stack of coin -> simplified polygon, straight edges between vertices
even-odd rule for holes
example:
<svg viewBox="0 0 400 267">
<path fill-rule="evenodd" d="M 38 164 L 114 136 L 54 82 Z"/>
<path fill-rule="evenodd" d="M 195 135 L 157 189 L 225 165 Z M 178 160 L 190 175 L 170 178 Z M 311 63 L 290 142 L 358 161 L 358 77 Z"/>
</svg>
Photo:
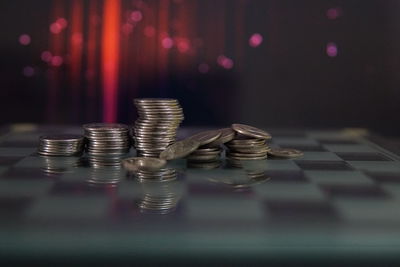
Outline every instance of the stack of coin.
<svg viewBox="0 0 400 267">
<path fill-rule="evenodd" d="M 88 141 L 87 150 L 89 157 L 114 156 L 122 155 L 128 153 L 130 148 L 129 133 L 129 129 L 127 125 L 121 124 L 94 123 L 92 124 L 87 124 L 83 125 L 85 136 Z"/>
<path fill-rule="evenodd" d="M 223 139 L 226 139 L 226 137 L 221 138 L 224 129 L 219 130 L 213 130 L 201 132 L 194 135 L 188 138 L 189 140 L 193 140 L 197 141 L 200 145 L 197 149 L 187 156 L 187 163 L 188 167 L 196 168 L 200 168 L 211 169 L 216 168 L 220 166 L 220 161 L 222 149 L 220 145 L 223 143 Z"/>
<path fill-rule="evenodd" d="M 240 160 L 262 160 L 267 158 L 268 152 L 270 149 L 265 139 L 248 138 L 244 136 L 239 135 L 229 142 L 225 144 L 229 150 L 226 153 L 226 157 L 231 165 L 241 167 Z"/>
<path fill-rule="evenodd" d="M 199 147 L 196 151 L 192 152 L 187 158 L 188 162 L 187 161 L 187 166 L 193 168 L 204 168 L 209 169 L 216 168 L 220 166 L 220 160 L 221 156 L 222 148 L 218 146 L 216 147 L 206 147 L 202 146 L 204 147 Z"/>
<path fill-rule="evenodd" d="M 83 136 L 79 135 L 49 135 L 45 136 L 40 136 L 39 141 L 38 154 L 46 156 L 73 156 L 78 155 L 82 153 L 84 148 L 84 140 Z"/>
<path fill-rule="evenodd" d="M 150 98 L 146 99 L 133 99 L 138 112 L 138 118 L 134 124 L 133 135 L 134 144 L 137 151 L 137 156 L 148 157 L 159 157 L 159 154 L 167 147 L 175 142 L 177 130 L 184 118 L 183 111 L 176 99 L 153 99 Z"/>
<path fill-rule="evenodd" d="M 270 148 L 267 144 L 267 140 L 271 139 L 271 135 L 263 130 L 250 126 L 242 124 L 232 124 L 232 129 L 237 133 L 234 139 L 226 143 L 228 150 L 226 153 L 226 157 L 231 166 L 238 167 L 242 167 L 241 161 L 246 160 L 261 160 L 266 159 Z"/>
</svg>

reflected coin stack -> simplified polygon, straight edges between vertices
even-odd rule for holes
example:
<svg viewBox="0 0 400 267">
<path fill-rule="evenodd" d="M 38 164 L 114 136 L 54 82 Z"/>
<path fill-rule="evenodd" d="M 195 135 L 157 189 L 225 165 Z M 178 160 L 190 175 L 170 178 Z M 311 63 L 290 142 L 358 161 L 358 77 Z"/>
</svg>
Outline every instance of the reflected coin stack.
<svg viewBox="0 0 400 267">
<path fill-rule="evenodd" d="M 251 138 L 246 136 L 241 135 L 237 135 L 234 139 L 229 142 L 225 144 L 228 149 L 226 153 L 226 157 L 228 161 L 232 166 L 241 167 L 240 160 L 262 160 L 267 158 L 268 152 L 270 148 L 267 144 L 266 139 L 255 138 Z"/>
<path fill-rule="evenodd" d="M 120 124 L 95 123 L 91 124 L 87 124 L 83 125 L 85 138 L 88 140 L 87 151 L 89 157 L 108 156 L 115 156 L 122 155 L 128 153 L 130 148 L 129 134 L 129 130 L 128 125 Z"/>
<path fill-rule="evenodd" d="M 154 184 L 144 183 L 142 189 L 143 187 L 143 196 L 138 205 L 142 212 L 146 213 L 163 214 L 167 214 L 174 211 L 180 199 L 179 195 L 174 187 L 169 183 L 158 184 Z"/>
<path fill-rule="evenodd" d="M 106 156 L 96 156 L 92 155 L 87 157 L 90 166 L 95 168 L 102 167 L 120 167 L 122 160 L 124 157 L 124 155 Z"/>
<path fill-rule="evenodd" d="M 150 98 L 146 99 L 133 99 L 138 112 L 138 118 L 135 123 L 133 129 L 133 136 L 135 148 L 137 149 L 137 155 L 144 157 L 157 157 L 158 159 L 160 153 L 165 150 L 165 148 L 175 142 L 177 129 L 184 118 L 183 111 L 179 104 L 178 100 L 174 99 L 153 99 Z"/>
<path fill-rule="evenodd" d="M 46 156 L 73 156 L 78 155 L 82 153 L 84 148 L 84 140 L 83 136 L 79 135 L 48 135 L 44 136 L 40 136 L 39 141 L 38 154 Z"/>
<path fill-rule="evenodd" d="M 122 170 L 121 166 L 100 166 L 102 167 L 96 166 L 98 167 L 91 168 L 90 174 L 87 183 L 98 186 L 109 185 L 116 186 L 124 175 L 125 174 Z"/>
<path fill-rule="evenodd" d="M 71 172 L 73 172 L 73 168 L 79 167 L 80 165 L 80 158 L 78 157 L 58 157 L 40 156 L 42 169 L 44 173 L 51 175 L 56 174 L 61 174 Z"/>
<path fill-rule="evenodd" d="M 177 173 L 175 169 L 167 168 L 163 168 L 156 171 L 139 170 L 136 172 L 134 174 L 139 181 L 164 181 L 168 181 L 175 180 L 177 177 Z"/>
<path fill-rule="evenodd" d="M 219 146 L 215 147 L 206 147 L 202 146 L 204 147 L 199 147 L 196 151 L 192 152 L 187 158 L 188 162 L 187 161 L 187 166 L 193 168 L 202 168 L 209 169 L 216 168 L 220 166 L 220 161 L 222 150 L 223 149 Z"/>
</svg>

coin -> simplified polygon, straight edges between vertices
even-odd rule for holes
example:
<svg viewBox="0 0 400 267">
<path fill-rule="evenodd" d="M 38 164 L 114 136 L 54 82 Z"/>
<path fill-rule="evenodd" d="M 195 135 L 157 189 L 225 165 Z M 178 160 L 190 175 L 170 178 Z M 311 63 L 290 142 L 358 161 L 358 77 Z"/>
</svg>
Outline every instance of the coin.
<svg viewBox="0 0 400 267">
<path fill-rule="evenodd" d="M 232 124 L 232 129 L 240 134 L 250 137 L 264 139 L 271 139 L 271 135 L 265 131 L 262 130 L 254 127 L 242 124 Z"/>
<path fill-rule="evenodd" d="M 201 146 L 208 144 L 216 140 L 221 136 L 222 132 L 218 130 L 209 130 L 211 131 L 207 131 L 201 132 L 189 137 L 188 139 L 192 139 L 197 141 L 199 142 Z"/>
<path fill-rule="evenodd" d="M 160 157 L 161 159 L 170 160 L 181 158 L 182 158 L 188 155 L 197 149 L 200 145 L 200 144 L 197 140 L 193 139 L 186 139 L 179 141 L 167 147 L 164 151 L 160 153 Z"/>
<path fill-rule="evenodd" d="M 139 170 L 146 171 L 154 171 L 158 170 L 164 166 L 166 165 L 166 161 L 162 159 L 155 158 L 135 157 L 131 157 L 133 158 L 129 158 L 122 160 L 122 163 L 123 167 L 130 171 L 134 172 Z"/>
<path fill-rule="evenodd" d="M 287 148 L 271 148 L 271 150 L 267 153 L 271 155 L 271 156 L 285 158 L 292 158 L 299 157 L 304 155 L 303 152 L 300 151 L 295 149 Z"/>
<path fill-rule="evenodd" d="M 217 130 L 221 132 L 221 134 L 219 138 L 212 142 L 206 145 L 212 147 L 219 146 L 228 142 L 234 139 L 235 135 L 235 131 L 232 130 L 232 128 L 224 128 L 219 130 Z"/>
</svg>

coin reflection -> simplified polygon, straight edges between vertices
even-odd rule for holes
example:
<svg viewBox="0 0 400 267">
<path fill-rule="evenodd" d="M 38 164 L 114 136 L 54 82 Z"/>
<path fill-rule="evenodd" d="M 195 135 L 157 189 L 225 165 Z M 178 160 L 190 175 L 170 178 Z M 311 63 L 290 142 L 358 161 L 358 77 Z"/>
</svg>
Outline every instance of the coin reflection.
<svg viewBox="0 0 400 267">
<path fill-rule="evenodd" d="M 148 179 L 141 182 L 142 191 L 142 195 L 138 205 L 142 213 L 153 214 L 167 214 L 171 213 L 175 211 L 181 197 L 180 183 L 179 180 L 168 180 L 167 182 L 161 183 L 157 180 L 151 179 L 153 180 Z"/>
</svg>

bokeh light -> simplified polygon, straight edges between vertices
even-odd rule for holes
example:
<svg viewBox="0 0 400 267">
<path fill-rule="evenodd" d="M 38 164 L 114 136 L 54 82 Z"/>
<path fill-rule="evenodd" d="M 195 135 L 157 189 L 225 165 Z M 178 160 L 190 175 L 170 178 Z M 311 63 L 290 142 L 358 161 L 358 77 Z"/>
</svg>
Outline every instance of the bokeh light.
<svg viewBox="0 0 400 267">
<path fill-rule="evenodd" d="M 154 37 L 156 32 L 155 28 L 152 26 L 146 26 L 144 29 L 144 35 L 147 37 Z"/>
<path fill-rule="evenodd" d="M 335 20 L 336 19 L 342 15 L 342 9 L 339 7 L 335 8 L 329 8 L 326 13 L 327 18 L 331 20 Z"/>
<path fill-rule="evenodd" d="M 164 47 L 164 48 L 168 49 L 172 48 L 174 44 L 173 40 L 170 37 L 166 37 L 162 39 L 162 47 Z"/>
<path fill-rule="evenodd" d="M 59 23 L 55 22 L 51 24 L 50 27 L 50 32 L 54 34 L 59 34 L 61 32 L 63 28 L 62 27 Z"/>
<path fill-rule="evenodd" d="M 27 34 L 23 34 L 19 36 L 19 42 L 21 45 L 25 45 L 25 46 L 30 44 L 31 42 L 31 37 Z"/>
<path fill-rule="evenodd" d="M 58 23 L 60 27 L 61 26 L 62 29 L 66 28 L 68 24 L 67 20 L 64 18 L 58 18 L 56 21 L 57 25 Z"/>
<path fill-rule="evenodd" d="M 50 62 L 52 66 L 57 67 L 61 66 L 63 63 L 63 58 L 60 56 L 54 56 L 52 57 Z"/>
<path fill-rule="evenodd" d="M 255 33 L 250 37 L 249 41 L 249 45 L 252 47 L 257 47 L 263 42 L 263 38 L 261 34 L 257 33 Z"/>
<path fill-rule="evenodd" d="M 25 77 L 32 77 L 35 73 L 35 71 L 33 67 L 29 66 L 26 66 L 24 67 L 22 72 Z"/>
<path fill-rule="evenodd" d="M 338 50 L 337 45 L 333 42 L 331 42 L 327 44 L 326 48 L 326 52 L 329 57 L 336 57 L 338 54 Z"/>
<path fill-rule="evenodd" d="M 122 26 L 122 32 L 126 35 L 128 35 L 132 33 L 133 29 L 133 25 L 129 23 L 124 23 Z"/>
<path fill-rule="evenodd" d="M 49 51 L 43 51 L 41 54 L 41 59 L 45 62 L 50 62 L 52 58 L 52 53 Z"/>
<path fill-rule="evenodd" d="M 217 63 L 222 67 L 226 69 L 230 69 L 233 68 L 234 64 L 233 60 L 229 58 L 224 55 L 219 55 L 217 59 Z"/>
<path fill-rule="evenodd" d="M 184 53 L 188 52 L 190 48 L 190 44 L 188 39 L 184 38 L 181 38 L 177 39 L 177 47 L 179 52 Z"/>
<path fill-rule="evenodd" d="M 209 65 L 205 63 L 201 63 L 200 65 L 199 63 L 198 70 L 199 72 L 204 74 L 209 72 L 210 67 L 209 66 Z"/>
<path fill-rule="evenodd" d="M 141 12 L 142 11 L 137 10 L 135 11 L 133 11 L 130 16 L 130 19 L 134 22 L 138 22 L 142 20 L 143 16 Z"/>
</svg>

